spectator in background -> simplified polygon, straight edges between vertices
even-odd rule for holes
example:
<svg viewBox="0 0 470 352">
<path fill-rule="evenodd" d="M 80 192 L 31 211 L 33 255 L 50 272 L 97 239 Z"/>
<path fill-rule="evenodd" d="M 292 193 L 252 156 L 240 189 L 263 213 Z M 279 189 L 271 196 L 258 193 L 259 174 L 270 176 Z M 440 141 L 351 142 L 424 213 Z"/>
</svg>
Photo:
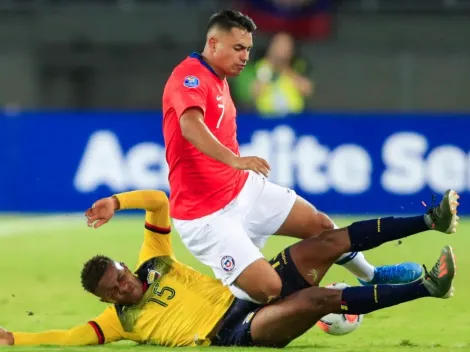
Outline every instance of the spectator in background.
<svg viewBox="0 0 470 352">
<path fill-rule="evenodd" d="M 258 113 L 265 117 L 272 118 L 284 117 L 290 114 L 298 114 L 303 112 L 306 104 L 305 100 L 313 94 L 314 87 L 313 83 L 305 76 L 307 68 L 307 64 L 304 60 L 295 57 L 295 45 L 293 37 L 286 33 L 278 33 L 273 38 L 266 53 L 265 57 L 256 62 L 253 69 L 255 78 L 252 82 L 250 89 Z"/>
</svg>

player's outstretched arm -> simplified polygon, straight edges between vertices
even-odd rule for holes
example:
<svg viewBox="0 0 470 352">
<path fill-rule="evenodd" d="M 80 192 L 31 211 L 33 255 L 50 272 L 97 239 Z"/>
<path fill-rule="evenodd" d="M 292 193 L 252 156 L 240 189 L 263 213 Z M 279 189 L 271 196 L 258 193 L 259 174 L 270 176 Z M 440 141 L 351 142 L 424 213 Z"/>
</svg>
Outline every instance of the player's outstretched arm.
<svg viewBox="0 0 470 352">
<path fill-rule="evenodd" d="M 111 197 L 103 198 L 94 203 L 91 208 L 87 209 L 85 213 L 88 226 L 97 228 L 107 223 L 114 215 L 116 211 L 126 209 L 143 209 L 155 213 L 156 213 L 168 207 L 168 199 L 166 195 L 163 191 L 149 190 L 140 190 L 138 191 L 124 192 Z"/>
<path fill-rule="evenodd" d="M 68 330 L 53 330 L 36 333 L 10 332 L 0 328 L 0 345 L 44 345 L 67 346 L 75 346 L 96 345 L 112 341 L 100 341 L 97 334 L 94 329 L 90 324 L 84 324 Z"/>
<path fill-rule="evenodd" d="M 202 112 L 199 108 L 190 108 L 185 111 L 180 118 L 180 125 L 183 137 L 196 147 L 199 151 L 208 156 L 233 168 L 244 170 L 251 170 L 259 174 L 262 174 L 267 177 L 270 169 L 270 167 L 266 160 L 258 157 L 248 156 L 250 157 L 241 157 L 237 155 L 218 141 L 209 129 L 204 122 L 204 116 Z"/>
</svg>

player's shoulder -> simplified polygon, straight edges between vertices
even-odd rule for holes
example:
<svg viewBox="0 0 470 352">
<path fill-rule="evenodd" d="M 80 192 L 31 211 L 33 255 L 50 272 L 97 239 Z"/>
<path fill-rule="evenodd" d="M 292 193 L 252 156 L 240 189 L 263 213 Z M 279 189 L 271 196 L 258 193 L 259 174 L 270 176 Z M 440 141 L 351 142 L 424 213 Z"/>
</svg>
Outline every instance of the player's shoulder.
<svg viewBox="0 0 470 352">
<path fill-rule="evenodd" d="M 197 58 L 189 57 L 184 60 L 173 70 L 170 80 L 174 83 L 179 85 L 180 83 L 183 87 L 190 88 L 196 88 L 202 86 L 210 87 L 213 80 L 209 70 L 203 66 Z"/>
</svg>

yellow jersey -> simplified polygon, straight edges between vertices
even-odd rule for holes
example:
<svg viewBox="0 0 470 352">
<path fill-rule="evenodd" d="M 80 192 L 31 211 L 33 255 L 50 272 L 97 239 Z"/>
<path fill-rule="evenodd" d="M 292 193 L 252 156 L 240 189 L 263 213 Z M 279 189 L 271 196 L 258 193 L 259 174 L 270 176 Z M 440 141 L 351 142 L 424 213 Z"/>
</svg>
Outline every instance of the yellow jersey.
<svg viewBox="0 0 470 352">
<path fill-rule="evenodd" d="M 255 100 L 256 107 L 259 113 L 271 117 L 283 116 L 287 114 L 297 114 L 304 111 L 306 103 L 303 95 L 299 89 L 295 79 L 290 75 L 283 72 L 275 74 L 276 78 L 271 78 L 262 85 L 262 88 L 258 96 Z M 255 66 L 258 76 L 261 75 L 273 76 L 273 69 L 270 64 L 266 59 L 262 59 L 257 62 Z"/>
<path fill-rule="evenodd" d="M 183 346 L 210 345 L 209 335 L 227 311 L 234 300 L 232 293 L 218 281 L 200 273 L 175 259 L 171 243 L 171 228 L 168 199 L 164 192 L 156 191 L 136 191 L 117 194 L 121 209 L 146 209 L 144 239 L 139 256 L 136 274 L 142 282 L 146 291 L 141 301 L 132 306 L 110 306 L 99 316 L 87 323 L 69 330 L 50 331 L 39 333 L 25 333 L 13 332 L 16 345 L 35 345 L 39 344 L 58 345 L 89 345 L 113 342 L 125 339 L 141 343 L 169 346 Z"/>
</svg>

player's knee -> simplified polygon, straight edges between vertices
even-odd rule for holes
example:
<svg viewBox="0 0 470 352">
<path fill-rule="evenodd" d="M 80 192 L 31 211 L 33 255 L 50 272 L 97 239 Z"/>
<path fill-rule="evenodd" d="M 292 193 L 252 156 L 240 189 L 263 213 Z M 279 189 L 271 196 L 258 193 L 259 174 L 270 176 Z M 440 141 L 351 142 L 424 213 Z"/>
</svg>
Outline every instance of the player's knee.
<svg viewBox="0 0 470 352">
<path fill-rule="evenodd" d="M 325 260 L 335 262 L 338 257 L 345 253 L 349 250 L 349 246 L 347 241 L 347 237 L 343 236 L 339 234 L 335 231 L 326 231 L 318 236 L 317 240 L 318 239 L 320 243 L 319 247 L 321 248 Z"/>
<path fill-rule="evenodd" d="M 266 304 L 271 302 L 275 300 L 280 297 L 282 289 L 282 282 L 279 276 L 274 272 L 275 275 L 270 275 L 262 276 L 258 277 L 256 281 L 252 281 L 250 284 L 245 281 L 237 280 L 235 283 L 239 288 L 243 290 L 254 300 L 262 304 Z"/>
<path fill-rule="evenodd" d="M 311 216 L 309 217 L 309 221 L 307 227 L 309 230 L 310 237 L 312 236 L 316 236 L 326 231 L 334 229 L 334 224 L 332 220 L 324 213 L 313 209 Z"/>
<path fill-rule="evenodd" d="M 342 292 L 338 290 L 316 287 L 312 287 L 303 291 L 302 292 L 302 300 L 314 314 L 325 315 L 331 313 L 336 312 L 340 309 L 340 305 Z"/>
<path fill-rule="evenodd" d="M 317 223 L 319 223 L 322 231 L 334 230 L 334 222 L 330 219 L 328 215 L 322 212 L 317 212 L 316 215 L 317 219 Z"/>
<path fill-rule="evenodd" d="M 272 302 L 280 297 L 282 289 L 282 285 L 281 278 L 277 277 L 263 283 L 258 289 L 259 301 L 262 303 L 266 304 Z"/>
<path fill-rule="evenodd" d="M 282 290 L 282 281 L 278 274 L 272 267 L 270 263 L 265 258 L 260 258 L 247 266 L 237 278 L 234 283 L 239 288 L 244 291 L 254 300 L 261 303 L 267 303 L 279 297 Z"/>
<path fill-rule="evenodd" d="M 315 236 L 308 238 L 303 241 L 293 245 L 291 251 L 293 251 L 297 262 L 302 263 L 306 267 L 316 267 L 319 265 L 325 265 L 332 264 L 343 254 L 348 251 L 349 247 L 346 236 L 337 233 L 339 231 L 327 230 Z"/>
</svg>

